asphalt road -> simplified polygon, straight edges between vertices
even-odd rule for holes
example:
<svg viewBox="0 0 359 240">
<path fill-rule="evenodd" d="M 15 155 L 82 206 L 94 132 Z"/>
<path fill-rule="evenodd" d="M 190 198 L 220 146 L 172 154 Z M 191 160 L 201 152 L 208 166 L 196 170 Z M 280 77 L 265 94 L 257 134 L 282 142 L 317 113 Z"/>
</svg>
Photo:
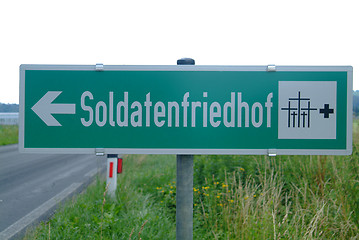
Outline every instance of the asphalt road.
<svg viewBox="0 0 359 240">
<path fill-rule="evenodd" d="M 20 227 L 34 218 L 34 212 L 43 215 L 41 208 L 54 202 L 58 202 L 60 198 L 72 192 L 79 187 L 90 181 L 96 173 L 102 171 L 106 165 L 106 157 L 97 157 L 94 155 L 71 155 L 63 154 L 59 155 L 37 154 L 21 154 L 18 152 L 17 145 L 9 145 L 11 146 L 0 147 L 0 238 L 5 236 L 9 232 L 18 231 Z"/>
</svg>

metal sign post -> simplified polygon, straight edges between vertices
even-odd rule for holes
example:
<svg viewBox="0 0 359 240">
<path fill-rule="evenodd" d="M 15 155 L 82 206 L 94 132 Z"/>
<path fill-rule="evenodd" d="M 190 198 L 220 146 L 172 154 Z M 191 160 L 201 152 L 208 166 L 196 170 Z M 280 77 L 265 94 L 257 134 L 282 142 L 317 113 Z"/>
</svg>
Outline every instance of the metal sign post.
<svg viewBox="0 0 359 240">
<path fill-rule="evenodd" d="M 177 183 L 176 192 L 176 239 L 181 240 L 193 240 L 193 155 L 177 155 L 177 177 L 176 185 Z M 193 59 L 189 59 L 180 59 L 177 61 L 177 65 L 194 65 L 195 61 Z"/>
<path fill-rule="evenodd" d="M 189 240 L 193 239 L 193 155 L 177 155 L 177 167 L 176 206 L 176 239 L 180 240 Z"/>
</svg>

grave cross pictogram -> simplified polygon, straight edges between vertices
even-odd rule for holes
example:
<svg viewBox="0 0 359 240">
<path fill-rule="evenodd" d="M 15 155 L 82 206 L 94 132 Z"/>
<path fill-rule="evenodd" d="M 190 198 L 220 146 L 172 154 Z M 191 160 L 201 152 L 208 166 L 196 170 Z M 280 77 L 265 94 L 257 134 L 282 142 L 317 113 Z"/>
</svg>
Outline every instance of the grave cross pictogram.
<svg viewBox="0 0 359 240">
<path fill-rule="evenodd" d="M 288 112 L 288 127 L 293 127 L 293 128 L 297 127 L 299 128 L 303 127 L 303 128 L 307 127 L 310 128 L 310 123 L 311 111 L 317 111 L 317 108 L 315 108 L 311 107 L 311 105 L 310 98 L 300 96 L 302 92 L 298 91 L 297 97 L 288 99 L 288 107 L 284 107 L 280 109 Z M 297 107 L 291 107 L 291 103 L 295 103 L 293 104 Z M 307 106 L 305 107 L 302 106 L 306 104 Z"/>
</svg>

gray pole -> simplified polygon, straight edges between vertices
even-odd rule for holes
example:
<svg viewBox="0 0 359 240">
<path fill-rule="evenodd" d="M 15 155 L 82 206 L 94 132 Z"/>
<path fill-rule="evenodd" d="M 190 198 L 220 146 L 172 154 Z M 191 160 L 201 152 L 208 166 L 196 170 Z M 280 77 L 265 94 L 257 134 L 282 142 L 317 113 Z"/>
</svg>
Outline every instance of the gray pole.
<svg viewBox="0 0 359 240">
<path fill-rule="evenodd" d="M 193 240 L 193 155 L 177 155 L 177 173 L 176 212 L 176 240 Z M 184 58 L 177 60 L 177 65 L 195 65 L 195 60 L 188 58 Z"/>
</svg>

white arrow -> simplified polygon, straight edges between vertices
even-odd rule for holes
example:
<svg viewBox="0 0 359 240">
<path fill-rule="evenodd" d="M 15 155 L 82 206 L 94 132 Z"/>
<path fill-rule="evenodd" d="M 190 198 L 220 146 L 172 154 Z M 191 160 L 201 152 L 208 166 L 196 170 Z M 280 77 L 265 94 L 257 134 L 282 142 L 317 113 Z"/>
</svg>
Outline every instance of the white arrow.
<svg viewBox="0 0 359 240">
<path fill-rule="evenodd" d="M 75 114 L 76 109 L 76 105 L 74 104 L 57 104 L 51 103 L 63 92 L 61 91 L 48 91 L 31 109 L 37 114 L 40 119 L 44 121 L 47 126 L 63 126 L 51 115 L 54 114 Z"/>
</svg>

